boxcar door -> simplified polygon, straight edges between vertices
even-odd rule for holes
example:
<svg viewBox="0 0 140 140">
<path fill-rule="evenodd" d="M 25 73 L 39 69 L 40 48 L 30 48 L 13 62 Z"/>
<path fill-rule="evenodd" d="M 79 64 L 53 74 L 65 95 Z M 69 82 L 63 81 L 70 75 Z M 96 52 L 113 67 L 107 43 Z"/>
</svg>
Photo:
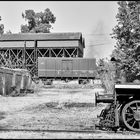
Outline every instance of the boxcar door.
<svg viewBox="0 0 140 140">
<path fill-rule="evenodd" d="M 68 60 L 64 59 L 66 60 L 62 60 L 62 77 L 72 77 L 72 60 Z"/>
</svg>

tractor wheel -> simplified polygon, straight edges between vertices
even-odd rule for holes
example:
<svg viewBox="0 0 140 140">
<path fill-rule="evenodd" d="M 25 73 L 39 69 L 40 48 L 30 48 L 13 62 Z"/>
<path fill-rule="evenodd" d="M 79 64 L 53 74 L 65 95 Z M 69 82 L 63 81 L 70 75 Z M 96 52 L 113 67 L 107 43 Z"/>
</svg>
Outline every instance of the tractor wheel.
<svg viewBox="0 0 140 140">
<path fill-rule="evenodd" d="M 122 110 L 121 116 L 122 114 L 122 120 L 125 125 L 129 130 L 137 132 L 140 132 L 140 100 L 135 100 L 131 101 L 125 105 L 124 106 Z"/>
</svg>

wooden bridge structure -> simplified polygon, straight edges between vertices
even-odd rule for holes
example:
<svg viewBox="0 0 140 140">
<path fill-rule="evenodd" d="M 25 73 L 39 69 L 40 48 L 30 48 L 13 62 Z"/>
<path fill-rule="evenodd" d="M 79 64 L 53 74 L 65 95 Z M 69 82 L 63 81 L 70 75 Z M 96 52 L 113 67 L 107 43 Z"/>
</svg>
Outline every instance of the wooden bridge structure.
<svg viewBox="0 0 140 140">
<path fill-rule="evenodd" d="M 84 38 L 83 38 L 81 33 L 77 32 L 76 33 L 70 32 L 68 33 L 30 33 L 8 34 L 4 34 L 0 36 L 0 65 L 5 67 L 14 68 L 23 68 L 29 70 L 32 76 L 37 76 L 38 57 L 83 57 L 83 51 L 85 47 L 85 43 Z"/>
</svg>

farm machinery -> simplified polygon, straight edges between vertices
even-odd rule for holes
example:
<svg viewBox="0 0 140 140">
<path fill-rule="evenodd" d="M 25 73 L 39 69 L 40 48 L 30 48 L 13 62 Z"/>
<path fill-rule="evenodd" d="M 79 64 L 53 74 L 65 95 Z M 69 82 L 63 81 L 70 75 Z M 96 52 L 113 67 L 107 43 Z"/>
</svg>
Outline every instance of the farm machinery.
<svg viewBox="0 0 140 140">
<path fill-rule="evenodd" d="M 105 109 L 103 109 L 98 117 L 100 118 L 98 126 L 100 129 L 111 130 L 117 131 L 118 129 L 122 130 L 124 129 L 133 131 L 138 132 L 140 132 L 140 84 L 128 83 L 124 84 L 115 84 L 113 94 L 105 94 L 101 95 L 98 93 L 95 94 L 95 98 L 96 104 L 99 103 L 103 102 L 104 103 L 108 103 L 108 104 Z"/>
</svg>

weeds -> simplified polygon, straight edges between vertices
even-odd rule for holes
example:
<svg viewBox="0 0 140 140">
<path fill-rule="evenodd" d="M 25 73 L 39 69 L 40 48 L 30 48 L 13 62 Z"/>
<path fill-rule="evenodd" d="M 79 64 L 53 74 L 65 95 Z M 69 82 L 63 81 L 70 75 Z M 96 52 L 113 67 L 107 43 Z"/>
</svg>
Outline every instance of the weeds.
<svg viewBox="0 0 140 140">
<path fill-rule="evenodd" d="M 115 66 L 111 63 L 103 59 L 99 61 L 98 71 L 98 75 L 101 80 L 102 84 L 102 86 L 105 90 L 107 93 L 113 93 L 114 86 L 116 78 L 116 73 Z"/>
<path fill-rule="evenodd" d="M 38 83 L 33 82 L 32 81 L 31 88 L 34 92 L 34 94 L 39 95 L 39 91 L 40 93 L 42 86 L 43 88 L 43 82 L 42 84 L 41 79 Z"/>
</svg>

